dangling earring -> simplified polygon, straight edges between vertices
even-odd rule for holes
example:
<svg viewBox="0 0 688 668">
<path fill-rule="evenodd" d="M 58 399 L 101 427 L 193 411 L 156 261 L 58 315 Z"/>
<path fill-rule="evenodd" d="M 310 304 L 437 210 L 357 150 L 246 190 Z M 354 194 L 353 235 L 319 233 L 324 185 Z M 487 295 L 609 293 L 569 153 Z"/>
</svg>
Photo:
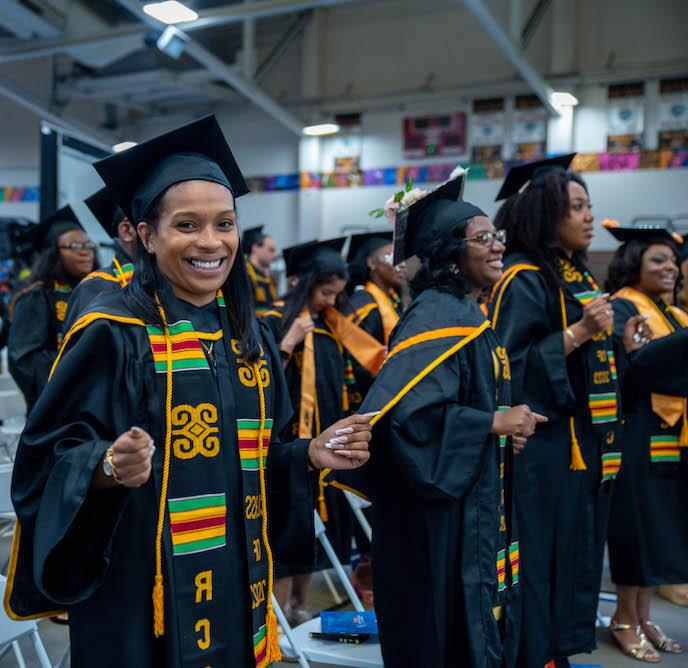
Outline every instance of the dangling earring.
<svg viewBox="0 0 688 668">
<path fill-rule="evenodd" d="M 455 263 L 453 263 L 449 265 L 449 269 L 453 275 L 458 275 L 462 272 L 461 271 L 460 267 Z"/>
</svg>

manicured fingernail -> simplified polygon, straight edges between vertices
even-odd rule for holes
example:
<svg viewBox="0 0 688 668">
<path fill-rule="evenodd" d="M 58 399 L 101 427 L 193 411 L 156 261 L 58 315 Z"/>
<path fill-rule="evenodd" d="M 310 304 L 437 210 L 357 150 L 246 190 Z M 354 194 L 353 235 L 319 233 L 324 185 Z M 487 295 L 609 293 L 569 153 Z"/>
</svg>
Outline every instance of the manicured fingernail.
<svg viewBox="0 0 688 668">
<path fill-rule="evenodd" d="M 336 435 L 349 434 L 353 433 L 354 429 L 351 427 L 347 427 L 335 431 Z"/>
<path fill-rule="evenodd" d="M 333 441 L 328 441 L 325 445 L 326 448 L 336 450 L 344 448 L 344 445 Z"/>
<path fill-rule="evenodd" d="M 348 437 L 346 436 L 339 436 L 331 439 L 332 444 L 333 443 L 348 443 Z"/>
<path fill-rule="evenodd" d="M 375 416 L 382 412 L 380 411 L 375 411 L 373 412 L 369 412 L 364 414 L 364 416 Z"/>
<path fill-rule="evenodd" d="M 131 431 L 135 436 L 139 436 L 142 432 L 142 431 L 139 427 L 133 426 L 131 427 Z"/>
</svg>

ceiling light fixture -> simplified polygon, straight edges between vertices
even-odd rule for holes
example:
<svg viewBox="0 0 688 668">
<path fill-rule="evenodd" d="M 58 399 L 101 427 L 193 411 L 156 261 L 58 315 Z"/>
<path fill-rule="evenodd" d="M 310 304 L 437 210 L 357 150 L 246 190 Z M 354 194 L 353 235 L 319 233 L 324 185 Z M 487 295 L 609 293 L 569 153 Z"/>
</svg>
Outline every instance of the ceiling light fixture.
<svg viewBox="0 0 688 668">
<path fill-rule="evenodd" d="M 551 101 L 554 106 L 563 107 L 570 107 L 577 106 L 579 103 L 578 99 L 572 94 L 568 92 L 553 92 L 551 96 Z"/>
<path fill-rule="evenodd" d="M 165 0 L 167 1 L 148 3 L 143 6 L 143 11 L 150 16 L 168 25 L 186 22 L 194 21 L 198 19 L 198 14 L 194 11 L 176 0 Z"/>
<path fill-rule="evenodd" d="M 120 143 L 119 143 L 112 146 L 112 149 L 115 153 L 119 153 L 137 145 L 137 142 L 129 141 L 125 141 Z"/>
<path fill-rule="evenodd" d="M 332 123 L 325 123 L 303 127 L 303 134 L 309 136 L 324 136 L 338 133 L 340 130 L 340 126 Z"/>
</svg>

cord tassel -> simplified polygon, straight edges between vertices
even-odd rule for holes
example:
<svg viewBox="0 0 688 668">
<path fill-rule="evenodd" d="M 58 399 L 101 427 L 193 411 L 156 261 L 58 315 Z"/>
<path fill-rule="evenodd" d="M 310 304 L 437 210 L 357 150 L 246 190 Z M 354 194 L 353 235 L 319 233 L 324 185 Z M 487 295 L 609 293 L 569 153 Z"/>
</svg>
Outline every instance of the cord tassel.
<svg viewBox="0 0 688 668">
<path fill-rule="evenodd" d="M 329 518 L 326 502 L 325 495 L 325 487 L 328 485 L 325 481 L 325 471 L 321 471 L 319 478 L 319 484 L 318 505 L 318 509 L 319 515 L 321 520 L 326 523 Z"/>
<path fill-rule="evenodd" d="M 587 469 L 575 431 L 574 419 L 571 415 L 570 420 L 571 448 L 571 457 L 570 470 L 577 471 L 587 470 Z"/>
<path fill-rule="evenodd" d="M 154 625 L 154 634 L 156 638 L 163 636 L 165 631 L 164 624 L 164 588 L 162 575 L 155 575 L 155 582 L 152 595 L 153 601 Z"/>
</svg>

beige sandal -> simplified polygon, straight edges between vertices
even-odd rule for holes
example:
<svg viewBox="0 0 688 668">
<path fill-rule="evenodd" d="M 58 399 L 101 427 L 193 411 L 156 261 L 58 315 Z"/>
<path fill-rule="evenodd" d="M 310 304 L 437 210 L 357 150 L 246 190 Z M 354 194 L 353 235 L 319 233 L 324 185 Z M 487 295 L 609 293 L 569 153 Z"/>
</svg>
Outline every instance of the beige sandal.
<svg viewBox="0 0 688 668">
<path fill-rule="evenodd" d="M 665 634 L 660 626 L 650 621 L 646 621 L 641 623 L 641 624 L 652 628 L 659 637 L 659 638 L 655 643 L 646 633 L 646 636 L 652 645 L 657 649 L 664 652 L 676 654 L 683 653 L 683 649 L 678 641 L 669 637 Z"/>
<path fill-rule="evenodd" d="M 628 624 L 619 623 L 612 619 L 609 628 L 612 636 L 617 644 L 624 654 L 636 660 L 651 663 L 657 663 L 661 661 L 661 657 L 647 638 L 643 632 L 641 626 L 634 627 Z M 635 634 L 639 641 L 638 643 L 623 644 L 614 632 L 632 630 Z"/>
</svg>

